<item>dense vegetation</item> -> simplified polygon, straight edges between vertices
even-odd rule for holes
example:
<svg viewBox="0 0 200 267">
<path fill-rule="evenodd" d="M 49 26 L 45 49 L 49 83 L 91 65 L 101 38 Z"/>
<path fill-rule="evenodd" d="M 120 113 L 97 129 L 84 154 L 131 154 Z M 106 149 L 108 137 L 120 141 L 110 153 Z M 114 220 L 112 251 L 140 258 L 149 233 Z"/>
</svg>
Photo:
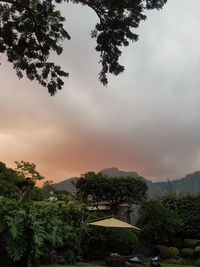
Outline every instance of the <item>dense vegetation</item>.
<svg viewBox="0 0 200 267">
<path fill-rule="evenodd" d="M 40 263 L 49 264 L 55 263 L 66 264 L 72 264 L 82 257 L 86 258 L 101 257 L 109 254 L 110 251 L 117 251 L 123 254 L 130 254 L 138 242 L 138 238 L 135 233 L 130 230 L 118 231 L 114 231 L 109 229 L 105 230 L 100 228 L 92 227 L 82 223 L 101 216 L 101 214 L 89 214 L 85 208 L 85 204 L 66 204 L 74 198 L 67 192 L 55 192 L 54 194 L 60 201 L 53 203 L 43 201 L 50 196 L 50 191 L 52 191 L 51 182 L 45 182 L 43 188 L 35 187 L 35 180 L 40 179 L 42 176 L 37 172 L 34 164 L 21 161 L 17 163 L 16 170 L 7 168 L 5 164 L 1 163 L 0 190 L 0 236 L 0 266 L 6 266 L 10 267 L 15 266 L 35 266 Z M 21 200 L 25 193 L 26 197 Z M 14 189 L 9 192 L 9 188 Z M 124 190 L 126 188 L 124 183 Z"/>
<path fill-rule="evenodd" d="M 160 196 L 164 196 L 170 194 L 196 194 L 200 193 L 200 171 L 195 172 L 190 174 L 188 174 L 184 177 L 180 179 L 171 180 L 159 182 L 153 182 L 143 177 L 139 177 L 141 176 L 135 172 L 120 171 L 118 168 L 105 168 L 107 169 L 102 169 L 100 172 L 106 175 L 116 177 L 132 177 L 139 178 L 146 182 L 148 186 L 148 188 L 147 195 L 152 198 L 157 198 Z M 53 188 L 57 190 L 67 190 L 72 193 L 75 191 L 75 187 L 73 186 L 72 181 L 74 182 L 79 181 L 77 180 L 81 178 L 75 177 L 77 178 L 71 178 L 55 184 L 52 184 Z"/>
<path fill-rule="evenodd" d="M 178 215 L 182 222 L 180 229 L 180 236 L 184 236 L 186 238 L 196 238 L 200 239 L 200 223 L 199 225 L 200 219 L 200 196 L 199 194 L 197 195 L 174 195 L 163 198 L 163 203 L 168 207 L 174 211 Z"/>
<path fill-rule="evenodd" d="M 55 262 L 66 263 L 74 263 L 79 255 L 78 250 L 81 213 L 82 207 L 75 205 L 64 205 L 60 203 L 55 204 L 47 203 L 33 204 L 35 203 L 20 203 L 13 200 L 4 199 L 0 201 L 0 230 L 1 234 L 0 245 L 0 258 L 1 266 L 34 266 L 40 262 L 49 263 Z"/>
<path fill-rule="evenodd" d="M 172 194 L 156 200 L 149 200 L 143 203 L 140 211 L 140 215 L 138 223 L 143 230 L 140 237 L 141 242 L 141 246 L 148 247 L 150 252 L 154 246 L 159 249 L 161 257 L 164 259 L 170 259 L 168 263 L 185 264 L 189 263 L 200 266 L 200 245 L 199 224 L 200 216 L 199 218 L 200 196 L 198 195 L 180 195 Z"/>
<path fill-rule="evenodd" d="M 65 264 L 72 264 L 79 260 L 81 256 L 88 259 L 105 256 L 108 256 L 109 252 L 116 251 L 122 254 L 130 254 L 138 242 L 138 236 L 131 230 L 121 230 L 117 231 L 93 227 L 86 225 L 81 225 L 83 212 L 85 220 L 92 217 L 88 215 L 84 205 L 58 203 L 34 203 L 30 202 L 24 203 L 20 203 L 14 200 L 5 199 L 0 201 L 0 232 L 1 236 L 0 243 L 0 266 L 34 266 L 39 263 L 48 264 L 56 263 Z"/>
<path fill-rule="evenodd" d="M 148 242 L 156 244 L 157 243 L 161 243 L 167 245 L 174 243 L 180 244 L 185 239 L 191 239 L 195 238 L 200 239 L 200 228 L 199 224 L 200 218 L 200 195 L 169 195 L 157 200 L 149 200 L 143 203 L 141 210 L 139 221 L 140 226 L 143 227 L 143 234 L 148 241 Z"/>
<path fill-rule="evenodd" d="M 182 222 L 176 212 L 165 205 L 163 203 L 161 200 L 150 200 L 145 202 L 142 206 L 138 223 L 142 229 L 143 229 L 141 233 L 142 239 L 148 242 L 146 243 L 150 246 L 158 244 L 163 244 L 168 245 L 173 244 L 174 237 L 179 234 L 180 228 Z"/>
<path fill-rule="evenodd" d="M 103 174 L 87 173 L 83 175 L 77 184 L 77 196 L 72 196 L 66 191 L 53 193 L 60 200 L 53 203 L 47 201 L 52 190 L 51 182 L 45 181 L 43 188 L 36 187 L 35 182 L 43 177 L 37 172 L 35 164 L 21 161 L 17 163 L 16 171 L 6 167 L 5 163 L 0 163 L 0 266 L 13 267 L 21 266 L 26 267 L 36 266 L 38 264 L 73 264 L 81 258 L 86 259 L 106 258 L 110 252 L 117 252 L 122 255 L 142 255 L 148 258 L 157 246 L 160 252 L 161 257 L 171 262 L 183 264 L 188 262 L 198 264 L 200 255 L 200 230 L 199 226 L 200 216 L 200 195 L 179 195 L 173 194 L 157 199 L 150 199 L 145 196 L 147 189 L 145 182 L 136 178 L 109 177 Z M 128 229 L 107 229 L 89 226 L 86 222 L 103 217 L 102 211 L 94 212 L 88 211 L 86 207 L 92 201 L 98 203 L 105 201 L 110 204 L 112 213 L 119 217 L 118 210 L 120 205 L 126 203 L 130 205 L 134 203 L 140 203 L 140 211 L 138 219 L 138 226 L 143 230 L 139 233 Z M 75 202 L 70 201 L 77 197 Z"/>
<path fill-rule="evenodd" d="M 139 204 L 146 197 L 146 193 L 148 188 L 145 182 L 141 178 L 125 177 L 126 178 L 109 176 L 101 173 L 88 172 L 81 177 L 76 183 L 77 194 L 78 198 L 87 203 L 92 203 L 98 207 L 98 204 L 103 201 L 107 201 L 111 208 L 111 212 L 115 215 L 117 215 L 119 206 L 125 203 L 130 205 L 133 204 Z"/>
<path fill-rule="evenodd" d="M 0 163 L 0 196 L 1 196 L 18 199 L 20 195 L 21 192 L 21 188 L 20 184 L 21 180 L 16 171 L 10 168 L 7 168 L 5 164 L 1 162 Z"/>
</svg>

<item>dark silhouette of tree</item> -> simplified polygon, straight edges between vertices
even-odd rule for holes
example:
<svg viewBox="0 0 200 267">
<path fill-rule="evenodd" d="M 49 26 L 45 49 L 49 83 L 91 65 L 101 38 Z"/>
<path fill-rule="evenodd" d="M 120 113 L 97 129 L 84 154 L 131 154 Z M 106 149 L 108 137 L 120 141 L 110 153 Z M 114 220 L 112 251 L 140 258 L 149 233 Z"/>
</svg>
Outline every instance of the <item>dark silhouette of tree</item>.
<svg viewBox="0 0 200 267">
<path fill-rule="evenodd" d="M 4 197 L 13 199 L 17 199 L 19 198 L 21 193 L 21 189 L 19 185 L 22 179 L 21 178 L 16 171 L 12 169 L 7 167 L 4 162 L 0 162 L 0 197 Z"/>
<path fill-rule="evenodd" d="M 142 208 L 141 206 L 138 224 L 142 228 L 141 234 L 141 238 L 150 246 L 158 244 L 167 245 L 174 243 L 176 237 L 179 236 L 182 223 L 182 219 L 181 218 L 176 211 L 165 204 L 161 200 L 158 199 L 154 200 L 149 200 L 143 203 Z"/>
<path fill-rule="evenodd" d="M 79 199 L 86 203 L 91 203 L 97 206 L 103 201 L 106 201 L 110 205 L 112 213 L 117 216 L 119 206 L 125 203 L 130 205 L 133 204 L 138 204 L 145 199 L 147 190 L 148 188 L 146 184 L 143 180 L 139 178 L 129 177 L 114 177 L 105 175 L 101 173 L 88 172 L 81 177 L 76 183 L 77 195 Z"/>
<path fill-rule="evenodd" d="M 65 19 L 55 5 L 64 2 L 77 4 L 81 4 L 90 8 L 95 12 L 99 20 L 91 34 L 91 37 L 96 39 L 97 44 L 96 49 L 100 54 L 100 61 L 102 68 L 99 74 L 99 79 L 104 86 L 108 83 L 107 77 L 107 73 L 117 75 L 124 71 L 124 66 L 120 65 L 119 58 L 121 54 L 120 46 L 128 46 L 130 41 L 137 41 L 139 36 L 132 31 L 137 28 L 142 20 L 146 20 L 145 10 L 150 9 L 161 9 L 168 0 L 72 0 L 0 0 L 0 53 L 6 53 L 8 61 L 12 63 L 18 77 L 22 78 L 25 74 L 29 80 L 36 80 L 45 87 L 47 87 L 50 94 L 54 95 L 58 89 L 62 89 L 64 83 L 62 78 L 69 75 L 53 62 L 49 61 L 49 57 L 52 51 L 55 51 L 59 56 L 63 50 L 61 42 L 65 39 L 70 39 L 70 36 L 63 26 Z"/>
<path fill-rule="evenodd" d="M 44 178 L 36 169 L 36 165 L 33 163 L 22 161 L 19 162 L 15 161 L 16 165 L 17 165 L 16 170 L 16 171 L 20 177 L 21 176 L 23 179 L 21 183 L 21 186 L 23 190 L 23 192 L 20 198 L 19 202 L 25 202 L 28 200 L 29 200 L 31 193 L 35 185 L 36 181 L 44 179 Z"/>
<path fill-rule="evenodd" d="M 21 161 L 19 162 L 15 162 L 17 166 L 15 170 L 10 168 L 6 167 L 5 163 L 1 162 L 0 163 L 0 198 L 20 199 L 19 200 L 20 202 L 24 202 L 29 199 L 31 191 L 32 191 L 34 187 L 37 180 L 40 180 L 44 178 L 36 169 L 36 165 L 33 163 Z"/>
</svg>

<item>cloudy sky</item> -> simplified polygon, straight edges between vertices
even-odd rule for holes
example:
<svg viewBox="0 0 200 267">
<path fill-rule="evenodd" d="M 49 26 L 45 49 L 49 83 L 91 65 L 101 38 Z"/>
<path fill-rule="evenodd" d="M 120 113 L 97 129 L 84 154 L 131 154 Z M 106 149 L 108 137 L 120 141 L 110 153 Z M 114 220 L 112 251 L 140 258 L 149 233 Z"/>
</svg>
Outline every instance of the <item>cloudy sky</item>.
<svg viewBox="0 0 200 267">
<path fill-rule="evenodd" d="M 62 10 L 67 19 L 66 26 L 73 39 L 64 43 L 64 53 L 54 60 L 70 73 L 70 78 L 66 79 L 64 88 L 53 97 L 49 96 L 46 89 L 33 82 L 24 79 L 19 81 L 10 65 L 3 60 L 0 69 L 0 77 L 1 81 L 0 90 L 0 160 L 4 162 L 10 167 L 14 167 L 14 161 L 24 160 L 36 163 L 38 170 L 49 180 L 59 181 L 92 170 L 97 171 L 109 167 L 117 167 L 122 170 L 129 170 L 136 171 L 141 175 L 154 181 L 184 177 L 185 174 L 200 170 L 200 37 L 198 33 L 200 26 L 199 14 L 200 0 L 169 0 L 167 4 L 162 11 L 151 11 L 147 13 L 148 19 L 142 23 L 137 31 L 140 36 L 139 41 L 124 50 L 121 62 L 126 67 L 126 71 L 117 77 L 109 77 L 109 85 L 105 88 L 99 83 L 97 78 L 100 67 L 98 63 L 100 55 L 94 50 L 95 41 L 90 39 L 90 33 L 97 21 L 95 14 L 89 8 L 64 4 Z"/>
</svg>

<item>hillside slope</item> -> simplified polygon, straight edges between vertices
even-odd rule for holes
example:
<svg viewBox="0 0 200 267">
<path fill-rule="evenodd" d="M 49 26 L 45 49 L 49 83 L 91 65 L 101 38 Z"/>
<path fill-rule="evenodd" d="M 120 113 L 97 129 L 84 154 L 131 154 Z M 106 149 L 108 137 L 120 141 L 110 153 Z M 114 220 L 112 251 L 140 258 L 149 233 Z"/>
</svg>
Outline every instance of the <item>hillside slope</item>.
<svg viewBox="0 0 200 267">
<path fill-rule="evenodd" d="M 109 176 L 126 177 L 128 176 L 140 178 L 146 182 L 148 186 L 148 192 L 149 196 L 153 197 L 156 196 L 161 196 L 170 193 L 174 192 L 179 193 L 183 193 L 187 194 L 188 193 L 193 194 L 200 193 L 200 171 L 195 172 L 191 174 L 187 174 L 184 178 L 172 180 L 173 181 L 153 182 L 151 181 L 141 177 L 140 176 L 137 172 L 131 172 L 121 171 L 117 168 L 107 168 L 100 171 L 104 174 L 111 175 Z M 66 190 L 70 192 L 72 195 L 75 191 L 75 188 L 73 184 L 72 185 L 72 181 L 75 182 L 75 181 L 80 178 L 74 177 L 52 185 L 56 190 Z"/>
</svg>

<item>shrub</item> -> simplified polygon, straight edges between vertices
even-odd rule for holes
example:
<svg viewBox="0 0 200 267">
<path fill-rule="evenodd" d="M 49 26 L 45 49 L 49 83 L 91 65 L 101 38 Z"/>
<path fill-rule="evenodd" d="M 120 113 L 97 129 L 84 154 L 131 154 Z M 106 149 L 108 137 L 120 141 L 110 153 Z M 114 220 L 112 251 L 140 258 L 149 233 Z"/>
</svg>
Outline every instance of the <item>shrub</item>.
<svg viewBox="0 0 200 267">
<path fill-rule="evenodd" d="M 200 266 L 200 260 L 198 259 L 180 258 L 178 259 L 171 259 L 165 260 L 165 263 L 178 265 L 180 266 L 189 265 L 196 266 Z"/>
<path fill-rule="evenodd" d="M 169 247 L 168 252 L 169 250 L 169 257 L 172 258 L 178 258 L 180 256 L 180 252 L 178 248 L 174 247 Z"/>
<path fill-rule="evenodd" d="M 196 256 L 200 256 L 200 246 L 196 246 L 198 247 L 195 247 L 194 251 L 195 255 Z"/>
<path fill-rule="evenodd" d="M 57 264 L 57 256 L 62 256 L 63 252 L 68 252 L 67 257 L 74 263 L 74 255 L 78 255 L 79 233 L 79 229 L 70 225 L 71 221 L 75 221 L 77 213 L 79 214 L 78 207 L 74 212 L 74 216 L 71 216 L 68 220 L 64 220 L 63 218 L 65 214 L 64 212 L 68 205 L 66 205 L 60 208 L 61 204 L 60 205 L 49 203 L 40 203 L 39 205 L 34 203 L 27 203 L 21 204 L 13 200 L 5 200 L 0 201 L 0 215 L 3 227 L 1 232 L 0 245 L 1 249 L 0 262 L 5 262 L 4 266 L 22 266 L 36 266 L 40 260 L 51 263 L 52 261 Z"/>
<path fill-rule="evenodd" d="M 200 218 L 200 194 L 190 195 L 186 194 L 188 195 L 176 195 L 172 196 L 170 195 L 166 197 L 163 201 L 164 204 L 168 207 L 174 210 L 178 215 L 181 220 L 182 220 L 181 225 L 179 225 L 178 232 L 171 236 L 172 237 L 176 235 L 177 233 L 177 236 L 183 236 L 184 238 L 188 238 L 195 237 L 196 239 L 200 239 L 200 222 L 199 224 Z M 190 247 L 187 245 L 183 246 L 186 247 Z"/>
<path fill-rule="evenodd" d="M 129 255 L 133 253 L 133 250 L 137 248 L 138 240 L 138 238 L 135 232 L 134 232 L 130 229 L 112 229 L 112 230 L 107 232 L 107 247 L 109 248 L 109 252 L 110 251 L 116 252 L 123 255 Z"/>
<path fill-rule="evenodd" d="M 181 256 L 185 257 L 186 258 L 193 258 L 194 256 L 194 250 L 190 248 L 183 248 L 181 251 Z"/>
<path fill-rule="evenodd" d="M 59 257 L 59 264 L 65 265 L 66 264 L 73 265 L 75 264 L 77 260 L 77 256 L 75 254 L 72 250 L 69 250 L 65 252 Z"/>
<path fill-rule="evenodd" d="M 157 245 L 157 247 L 160 251 L 160 256 L 162 259 L 166 259 L 169 258 L 169 250 L 167 246 L 161 245 Z"/>
<path fill-rule="evenodd" d="M 170 208 L 163 204 L 161 200 L 149 200 L 145 202 L 144 202 L 140 210 L 138 222 L 138 226 L 142 228 L 141 234 L 140 236 L 142 240 L 146 241 L 146 244 L 150 247 L 154 246 L 156 244 L 167 244 L 171 242 L 171 237 L 175 236 L 175 235 L 179 230 L 180 225 L 182 222 L 179 218 L 174 209 L 170 209 Z"/>
<path fill-rule="evenodd" d="M 81 241 L 82 255 L 85 259 L 90 260 L 105 258 L 109 255 L 109 251 L 107 247 L 106 229 L 102 227 L 92 227 L 86 224 L 84 225 L 83 226 L 81 236 Z M 89 220 L 90 218 L 92 216 L 89 216 Z"/>
<path fill-rule="evenodd" d="M 200 246 L 200 240 L 196 239 L 184 239 L 184 243 L 186 246 L 187 247 L 192 248 L 196 248 L 194 247 Z"/>
<path fill-rule="evenodd" d="M 125 266 L 125 262 L 126 262 L 124 257 L 121 256 L 117 254 L 113 255 L 106 259 L 106 266 L 111 267 L 123 267 Z"/>
<path fill-rule="evenodd" d="M 130 229 L 106 229 L 98 227 L 93 227 L 86 225 L 85 225 L 82 232 L 82 242 L 83 256 L 90 260 L 91 259 L 100 258 L 104 258 L 108 256 L 110 252 L 115 252 L 124 255 L 128 255 L 132 254 L 134 249 L 138 248 L 138 238 L 136 234 Z"/>
</svg>

